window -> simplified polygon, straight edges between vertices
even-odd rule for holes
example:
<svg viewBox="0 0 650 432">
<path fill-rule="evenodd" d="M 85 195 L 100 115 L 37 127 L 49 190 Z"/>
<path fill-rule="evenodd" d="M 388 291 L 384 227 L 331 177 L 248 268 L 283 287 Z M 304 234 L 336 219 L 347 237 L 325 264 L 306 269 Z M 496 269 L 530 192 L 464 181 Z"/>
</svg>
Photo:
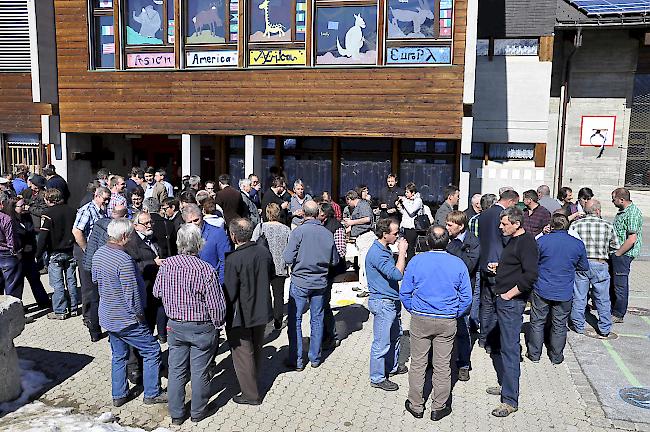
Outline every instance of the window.
<svg viewBox="0 0 650 432">
<path fill-rule="evenodd" d="M 453 0 L 387 0 L 387 41 L 386 64 L 451 64 L 451 43 L 453 23 Z"/>
<path fill-rule="evenodd" d="M 331 4 L 317 5 L 315 27 L 317 32 L 315 37 L 316 51 L 316 65 L 337 65 L 341 64 L 356 65 L 373 65 L 377 63 L 377 4 L 354 6 L 335 6 Z"/>
<path fill-rule="evenodd" d="M 115 69 L 116 54 L 114 34 L 115 34 L 114 21 L 114 12 L 112 0 L 94 0 L 91 4 L 91 37 L 92 55 L 91 62 L 95 69 Z"/>
<path fill-rule="evenodd" d="M 236 67 L 238 63 L 237 45 L 239 28 L 239 0 L 186 0 L 185 19 L 186 67 L 190 68 L 197 67 Z"/>
<path fill-rule="evenodd" d="M 175 38 L 174 9 L 173 0 L 124 0 L 124 13 L 126 48 L 126 63 L 128 68 L 175 68 L 174 42 Z"/>
<path fill-rule="evenodd" d="M 539 40 L 536 38 L 517 38 L 515 39 L 481 39 L 477 40 L 477 56 L 538 56 Z M 489 45 L 492 40 L 492 46 Z"/>
<path fill-rule="evenodd" d="M 251 0 L 249 10 L 249 20 L 250 28 L 248 40 L 249 44 L 249 55 L 248 62 L 249 66 L 305 65 L 307 60 L 305 48 L 306 16 L 307 11 L 306 0 Z"/>
<path fill-rule="evenodd" d="M 251 0 L 245 4 L 237 0 L 131 0 L 89 0 L 90 69 L 176 69 L 273 66 L 438 65 L 451 64 L 454 8 L 454 0 L 311 0 Z M 537 52 L 536 39 L 532 45 L 522 39 L 515 45 L 496 45 L 504 52 Z M 484 51 L 481 44 L 478 49 L 479 55 Z M 177 14 L 181 23 L 174 22 Z M 181 11 L 174 11 L 177 3 Z M 243 47 L 245 55 L 238 51 Z"/>
</svg>

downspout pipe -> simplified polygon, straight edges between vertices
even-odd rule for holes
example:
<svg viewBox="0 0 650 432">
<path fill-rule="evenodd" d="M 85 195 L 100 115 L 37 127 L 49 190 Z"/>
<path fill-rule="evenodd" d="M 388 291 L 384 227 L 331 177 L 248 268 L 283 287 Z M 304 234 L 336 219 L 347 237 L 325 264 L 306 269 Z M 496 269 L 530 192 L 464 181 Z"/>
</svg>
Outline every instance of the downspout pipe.
<svg viewBox="0 0 650 432">
<path fill-rule="evenodd" d="M 563 179 L 565 145 L 565 141 L 567 118 L 567 110 L 570 99 L 570 90 L 569 85 L 570 77 L 571 61 L 578 48 L 582 45 L 582 30 L 579 28 L 574 38 L 574 45 L 573 49 L 566 59 L 564 65 L 562 73 L 562 80 L 564 89 L 562 105 L 562 118 L 560 132 L 560 143 L 558 169 L 558 188 L 562 187 Z"/>
</svg>

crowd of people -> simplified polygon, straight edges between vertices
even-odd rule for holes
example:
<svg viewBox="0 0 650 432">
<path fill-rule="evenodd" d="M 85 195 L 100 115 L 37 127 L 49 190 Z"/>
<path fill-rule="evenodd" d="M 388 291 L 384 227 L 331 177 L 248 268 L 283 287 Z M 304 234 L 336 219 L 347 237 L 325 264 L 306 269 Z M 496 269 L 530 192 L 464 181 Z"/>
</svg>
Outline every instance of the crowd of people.
<svg viewBox="0 0 650 432">
<path fill-rule="evenodd" d="M 409 392 L 404 408 L 417 419 L 425 412 L 424 388 L 427 368 L 432 367 L 431 420 L 438 421 L 451 413 L 452 373 L 460 381 L 470 380 L 473 335 L 492 358 L 499 385 L 486 390 L 502 399 L 491 414 L 503 418 L 518 410 L 520 366 L 524 356 L 539 363 L 545 341 L 550 362 L 562 364 L 568 329 L 583 334 L 589 297 L 598 315 L 597 337 L 608 338 L 613 324 L 623 322 L 627 309 L 630 266 L 641 250 L 643 216 L 625 188 L 616 188 L 610 196 L 618 211 L 612 224 L 601 217 L 601 204 L 588 187 L 582 188 L 574 204 L 572 189 L 563 186 L 552 199 L 548 185 L 521 194 L 506 186 L 497 194 L 472 195 L 468 209 L 459 212 L 460 190 L 451 184 L 443 189 L 444 200 L 434 213 L 411 182 L 400 188 L 396 174 L 387 175 L 385 188 L 374 199 L 364 184 L 346 193 L 343 209 L 326 190 L 314 197 L 302 180 L 296 178 L 290 191 L 285 177 L 276 170 L 263 193 L 259 176 L 252 174 L 234 186 L 228 174 L 203 183 L 199 176 L 188 176 L 176 191 L 162 169 L 133 167 L 128 178 L 100 169 L 75 210 L 67 185 L 51 165 L 31 177 L 20 167 L 14 178 L 0 177 L 0 260 L 4 293 L 21 298 L 26 277 L 39 307 L 52 309 L 47 318 L 61 321 L 81 314 L 93 343 L 108 337 L 112 354 L 112 400 L 119 407 L 134 397 L 128 381 L 143 388 L 144 404 L 167 403 L 173 424 L 205 419 L 220 333 L 224 330 L 241 392 L 232 399 L 237 404 L 260 405 L 264 396 L 258 379 L 264 368 L 262 351 L 267 323 L 282 331 L 286 324 L 289 346 L 285 367 L 297 371 L 321 366 L 324 351 L 341 345 L 330 303 L 333 283 L 349 270 L 348 261 L 356 255 L 359 280 L 357 297 L 367 297 L 373 325 L 369 378 L 371 387 L 393 392 L 399 388 L 389 377 L 408 373 Z M 402 307 L 410 313 L 410 364 L 399 363 Z M 161 389 L 162 346 L 168 344 L 168 389 Z M 310 336 L 306 357 L 303 348 L 302 319 L 309 308 Z M 525 308 L 530 307 L 530 326 L 525 336 L 526 354 L 519 343 Z M 45 266 L 54 293 L 50 301 L 39 278 Z M 185 386 L 192 382 L 190 413 L 185 412 Z M 287 279 L 289 283 L 286 320 L 284 298 Z"/>
</svg>

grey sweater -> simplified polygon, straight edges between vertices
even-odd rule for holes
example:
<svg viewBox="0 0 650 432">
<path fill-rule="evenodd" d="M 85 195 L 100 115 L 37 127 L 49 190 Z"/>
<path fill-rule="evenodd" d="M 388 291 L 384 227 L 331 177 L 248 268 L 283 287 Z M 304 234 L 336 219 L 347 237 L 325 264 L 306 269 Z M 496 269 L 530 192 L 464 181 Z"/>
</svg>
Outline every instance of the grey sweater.
<svg viewBox="0 0 650 432">
<path fill-rule="evenodd" d="M 293 230 L 289 238 L 289 242 L 283 253 L 284 261 L 292 267 L 291 281 L 298 287 L 305 289 L 323 289 L 327 287 L 327 279 L 329 268 L 338 264 L 339 255 L 335 246 L 333 234 L 318 221 L 313 219 L 309 219 Z"/>
</svg>

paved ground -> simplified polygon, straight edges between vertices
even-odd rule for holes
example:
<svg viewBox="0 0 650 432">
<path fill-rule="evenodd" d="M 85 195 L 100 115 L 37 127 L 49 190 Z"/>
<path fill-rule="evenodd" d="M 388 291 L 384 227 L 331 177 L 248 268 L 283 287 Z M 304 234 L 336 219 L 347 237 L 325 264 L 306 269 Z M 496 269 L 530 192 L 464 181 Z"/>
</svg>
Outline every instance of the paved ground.
<svg viewBox="0 0 650 432">
<path fill-rule="evenodd" d="M 61 322 L 40 318 L 28 326 L 16 342 L 21 357 L 34 361 L 53 380 L 38 399 L 48 405 L 73 408 L 77 412 L 93 415 L 112 410 L 119 418 L 121 424 L 151 429 L 161 426 L 174 430 L 267 431 L 396 431 L 415 430 L 466 431 L 485 430 L 500 431 L 543 430 L 555 429 L 563 431 L 650 430 L 650 409 L 638 408 L 621 401 L 618 390 L 632 385 L 650 387 L 647 335 L 650 331 L 650 320 L 630 316 L 622 326 L 614 329 L 623 334 L 633 335 L 606 342 L 572 335 L 566 351 L 566 363 L 554 367 L 544 356 L 540 364 L 522 363 L 520 411 L 505 419 L 496 419 L 489 412 L 498 402 L 498 398 L 485 394 L 485 388 L 495 384 L 496 378 L 487 354 L 477 348 L 474 352 L 472 377 L 469 382 L 456 384 L 453 393 L 453 414 L 435 425 L 427 418 L 415 420 L 403 408 L 407 390 L 407 375 L 395 377 L 401 390 L 391 393 L 370 388 L 368 382 L 368 357 L 372 331 L 372 320 L 363 304 L 356 304 L 350 286 L 342 285 L 333 300 L 342 307 L 336 312 L 337 326 L 344 340 L 341 346 L 327 357 L 319 369 L 307 368 L 303 373 L 289 372 L 282 366 L 287 350 L 287 330 L 267 332 L 263 386 L 268 391 L 261 407 L 240 407 L 229 400 L 238 390 L 227 346 L 221 346 L 218 358 L 219 373 L 212 382 L 213 397 L 210 404 L 213 415 L 197 425 L 187 422 L 179 428 L 171 426 L 165 406 L 144 406 L 139 398 L 118 409 L 112 407 L 110 396 L 110 348 L 106 340 L 92 345 L 79 317 Z M 650 261 L 633 263 L 633 306 L 650 306 L 650 295 L 646 283 L 650 276 Z M 24 425 L 10 416 L 0 419 L 0 430 L 22 430 Z M 403 326 L 408 329 L 409 319 L 406 313 Z"/>
</svg>

